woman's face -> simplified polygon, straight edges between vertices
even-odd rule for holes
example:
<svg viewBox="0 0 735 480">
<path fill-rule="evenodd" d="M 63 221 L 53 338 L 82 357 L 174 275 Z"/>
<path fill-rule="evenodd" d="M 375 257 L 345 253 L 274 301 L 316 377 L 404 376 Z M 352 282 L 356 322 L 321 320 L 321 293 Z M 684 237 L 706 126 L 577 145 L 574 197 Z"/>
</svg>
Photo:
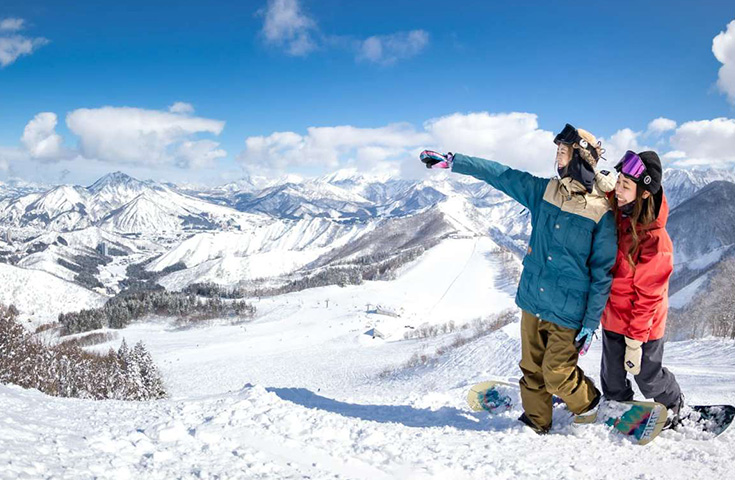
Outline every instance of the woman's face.
<svg viewBox="0 0 735 480">
<path fill-rule="evenodd" d="M 623 174 L 619 174 L 617 180 L 615 190 L 618 206 L 622 206 L 634 201 L 635 201 L 637 192 L 637 184 L 632 180 L 628 178 Z M 643 198 L 647 198 L 650 195 L 648 191 L 644 191 Z"/>
<path fill-rule="evenodd" d="M 618 177 L 618 181 L 615 185 L 615 196 L 618 200 L 618 205 L 621 207 L 635 201 L 635 196 L 638 191 L 638 185 L 632 180 L 621 173 Z"/>
<path fill-rule="evenodd" d="M 572 157 L 572 150 L 571 146 L 563 143 L 559 143 L 557 148 L 556 161 L 559 168 L 563 168 L 568 165 Z"/>
</svg>

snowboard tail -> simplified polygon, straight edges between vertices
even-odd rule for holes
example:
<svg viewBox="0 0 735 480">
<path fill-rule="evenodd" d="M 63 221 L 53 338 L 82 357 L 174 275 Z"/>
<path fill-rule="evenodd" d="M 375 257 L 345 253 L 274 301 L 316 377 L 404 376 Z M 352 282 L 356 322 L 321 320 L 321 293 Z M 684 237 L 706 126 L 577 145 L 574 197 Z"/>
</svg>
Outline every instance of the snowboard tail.
<svg viewBox="0 0 735 480">
<path fill-rule="evenodd" d="M 656 402 L 648 402 L 632 401 L 630 402 L 611 402 L 624 406 L 623 411 L 617 414 L 613 414 L 607 413 L 605 423 L 624 435 L 628 436 L 636 443 L 640 445 L 645 445 L 649 443 L 659 435 L 666 423 L 667 415 L 667 410 L 665 406 Z"/>
<path fill-rule="evenodd" d="M 508 410 L 513 407 L 513 401 L 507 390 L 513 388 L 518 388 L 518 386 L 509 382 L 499 381 L 486 381 L 475 385 L 470 388 L 467 397 L 467 401 L 470 408 L 474 411 L 486 411 L 492 413 L 497 413 Z"/>
<path fill-rule="evenodd" d="M 507 410 L 520 403 L 520 388 L 518 384 L 504 381 L 494 380 L 479 383 L 471 387 L 468 392 L 467 401 L 470 408 L 474 411 L 486 411 L 490 413 L 498 413 Z M 557 405 L 565 403 L 558 397 L 553 395 L 552 400 L 553 405 Z"/>
<path fill-rule="evenodd" d="M 689 413 L 680 420 L 681 424 L 693 423 L 704 431 L 711 433 L 717 436 L 721 434 L 732 424 L 735 417 L 735 406 L 729 405 L 697 405 L 693 406 L 688 406 Z"/>
</svg>

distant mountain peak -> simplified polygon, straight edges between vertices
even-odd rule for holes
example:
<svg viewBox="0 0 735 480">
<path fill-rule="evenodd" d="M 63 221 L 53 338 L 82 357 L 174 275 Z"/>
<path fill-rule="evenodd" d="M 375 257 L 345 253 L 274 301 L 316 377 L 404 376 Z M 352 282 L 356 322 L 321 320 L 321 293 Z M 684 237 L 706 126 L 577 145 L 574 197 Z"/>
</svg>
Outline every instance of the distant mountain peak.
<svg viewBox="0 0 735 480">
<path fill-rule="evenodd" d="M 127 174 L 120 171 L 116 171 L 107 174 L 101 177 L 88 188 L 89 191 L 95 193 L 107 187 L 122 186 L 120 185 L 129 186 L 143 186 L 145 183 Z"/>
<path fill-rule="evenodd" d="M 359 171 L 357 168 L 351 167 L 340 169 L 312 180 L 314 183 L 327 183 L 339 185 L 344 184 L 365 184 L 373 182 L 385 182 L 391 179 L 390 175 L 386 174 L 371 173 Z"/>
</svg>

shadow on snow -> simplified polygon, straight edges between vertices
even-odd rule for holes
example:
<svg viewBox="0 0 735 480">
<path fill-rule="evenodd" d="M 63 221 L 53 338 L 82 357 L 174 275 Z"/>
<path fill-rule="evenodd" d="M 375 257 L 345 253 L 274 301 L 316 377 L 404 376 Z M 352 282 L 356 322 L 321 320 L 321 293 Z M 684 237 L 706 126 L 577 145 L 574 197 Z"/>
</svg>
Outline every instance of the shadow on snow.
<svg viewBox="0 0 735 480">
<path fill-rule="evenodd" d="M 489 417 L 484 413 L 469 412 L 450 407 L 443 407 L 436 410 L 426 409 L 418 409 L 410 406 L 400 405 L 365 405 L 342 402 L 318 395 L 305 388 L 271 388 L 265 389 L 275 394 L 284 400 L 309 408 L 316 409 L 338 414 L 343 416 L 382 423 L 396 423 L 411 427 L 425 428 L 430 427 L 449 427 L 461 430 L 486 431 L 504 431 L 522 427 L 517 420 L 506 415 Z"/>
</svg>

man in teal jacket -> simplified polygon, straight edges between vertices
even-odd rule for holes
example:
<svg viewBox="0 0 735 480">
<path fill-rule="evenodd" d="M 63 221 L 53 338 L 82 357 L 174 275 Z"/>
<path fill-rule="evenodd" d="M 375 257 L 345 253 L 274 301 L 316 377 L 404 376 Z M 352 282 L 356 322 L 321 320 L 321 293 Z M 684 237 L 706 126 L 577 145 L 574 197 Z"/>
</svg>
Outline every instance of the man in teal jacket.
<svg viewBox="0 0 735 480">
<path fill-rule="evenodd" d="M 489 160 L 458 154 L 443 155 L 430 151 L 422 152 L 421 158 L 428 168 L 450 168 L 452 172 L 469 175 L 486 182 L 522 204 L 531 214 L 532 232 L 515 303 L 522 309 L 521 331 L 522 347 L 521 369 L 524 375 L 520 382 L 524 413 L 519 419 L 539 433 L 549 432 L 552 419 L 552 394 L 560 397 L 574 414 L 583 414 L 594 409 L 600 401 L 600 392 L 577 365 L 579 353 L 585 353 L 598 326 L 609 295 L 612 279 L 611 270 L 615 262 L 617 243 L 615 221 L 605 193 L 615 186 L 612 177 L 594 170 L 602 152 L 600 143 L 588 132 L 568 125 L 556 138 L 559 178 L 543 179 Z"/>
</svg>

